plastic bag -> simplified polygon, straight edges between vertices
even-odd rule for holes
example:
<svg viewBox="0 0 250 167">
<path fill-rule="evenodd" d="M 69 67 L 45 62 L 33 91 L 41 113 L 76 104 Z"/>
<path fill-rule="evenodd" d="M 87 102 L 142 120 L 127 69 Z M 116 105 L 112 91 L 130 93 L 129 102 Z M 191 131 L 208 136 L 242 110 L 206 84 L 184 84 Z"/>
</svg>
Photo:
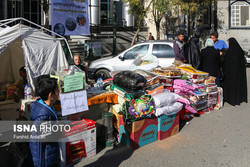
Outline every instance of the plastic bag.
<svg viewBox="0 0 250 167">
<path fill-rule="evenodd" d="M 204 80 L 204 83 L 205 85 L 210 84 L 215 84 L 216 77 L 209 76 L 209 77 Z"/>
<path fill-rule="evenodd" d="M 155 73 L 159 75 L 170 77 L 175 78 L 180 78 L 181 76 L 181 70 L 177 68 L 174 66 L 168 66 L 170 67 L 165 67 L 157 68 L 153 69 L 154 73 Z"/>
<path fill-rule="evenodd" d="M 178 102 L 174 102 L 176 103 L 173 103 L 170 105 L 159 108 L 156 108 L 156 110 L 155 114 L 157 117 L 164 114 L 166 115 L 170 115 L 178 113 L 182 108 L 183 106 L 184 105 Z"/>
<path fill-rule="evenodd" d="M 155 68 L 159 65 L 159 61 L 158 61 L 157 57 L 151 54 L 141 54 L 136 57 L 136 58 L 132 63 L 132 64 L 129 69 L 133 71 L 138 69 L 147 70 L 145 71 L 150 71 Z"/>
<path fill-rule="evenodd" d="M 218 87 L 218 92 L 217 103 L 214 108 L 215 109 L 217 110 L 223 107 L 223 89 L 220 87 Z"/>
<path fill-rule="evenodd" d="M 217 92 L 217 85 L 213 84 L 208 84 L 210 85 L 206 85 L 206 92 L 208 93 Z"/>
<path fill-rule="evenodd" d="M 114 84 L 122 88 L 127 88 L 133 90 L 139 90 L 146 86 L 147 80 L 141 75 L 132 71 L 121 71 L 114 76 L 113 81 Z"/>
<path fill-rule="evenodd" d="M 16 85 L 14 84 L 7 84 L 6 87 L 6 98 L 7 100 L 14 99 L 14 95 L 16 91 Z"/>
<path fill-rule="evenodd" d="M 208 93 L 208 105 L 213 105 L 217 104 L 218 92 L 211 92 L 213 93 Z"/>
<path fill-rule="evenodd" d="M 176 99 L 177 101 L 180 97 L 180 96 L 174 93 L 172 93 L 168 90 L 166 90 L 164 89 L 161 93 L 157 93 L 157 92 L 153 95 L 152 95 L 154 99 L 155 103 L 155 107 L 157 108 L 161 108 L 162 107 L 171 105 L 176 102 Z"/>
</svg>

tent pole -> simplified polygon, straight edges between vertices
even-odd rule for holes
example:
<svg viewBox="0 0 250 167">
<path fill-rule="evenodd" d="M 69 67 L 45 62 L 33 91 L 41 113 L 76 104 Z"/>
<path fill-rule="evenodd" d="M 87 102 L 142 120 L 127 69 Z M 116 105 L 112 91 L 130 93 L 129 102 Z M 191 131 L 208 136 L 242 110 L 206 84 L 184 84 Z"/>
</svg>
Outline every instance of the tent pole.
<svg viewBox="0 0 250 167">
<path fill-rule="evenodd" d="M 4 25 L 3 26 L 13 22 L 18 20 L 22 20 L 34 25 L 42 29 L 43 30 L 45 30 L 60 37 L 60 38 L 57 39 L 63 39 L 65 42 L 68 48 L 71 58 L 73 58 L 72 53 L 70 49 L 69 45 L 65 37 L 64 37 L 57 33 L 46 28 L 39 25 L 24 18 L 20 18 L 22 17 L 18 18 L 15 18 L 3 20 L 0 21 L 0 23 L 3 22 L 9 21 L 7 23 L 3 23 L 0 25 Z"/>
</svg>

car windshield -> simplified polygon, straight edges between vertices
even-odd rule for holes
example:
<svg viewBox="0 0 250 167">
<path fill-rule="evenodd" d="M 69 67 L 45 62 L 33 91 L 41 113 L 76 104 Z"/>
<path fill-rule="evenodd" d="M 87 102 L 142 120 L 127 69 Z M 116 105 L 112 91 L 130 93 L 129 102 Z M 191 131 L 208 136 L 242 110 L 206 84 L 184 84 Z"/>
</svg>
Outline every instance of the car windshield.
<svg viewBox="0 0 250 167">
<path fill-rule="evenodd" d="M 170 45 L 166 44 L 155 44 L 154 43 L 153 48 L 152 54 L 158 58 L 174 58 L 174 53 L 173 49 Z"/>
<path fill-rule="evenodd" d="M 135 59 L 137 55 L 142 54 L 147 54 L 149 46 L 148 43 L 147 45 L 143 45 L 137 46 L 132 49 L 128 51 L 124 54 L 124 59 Z"/>
</svg>

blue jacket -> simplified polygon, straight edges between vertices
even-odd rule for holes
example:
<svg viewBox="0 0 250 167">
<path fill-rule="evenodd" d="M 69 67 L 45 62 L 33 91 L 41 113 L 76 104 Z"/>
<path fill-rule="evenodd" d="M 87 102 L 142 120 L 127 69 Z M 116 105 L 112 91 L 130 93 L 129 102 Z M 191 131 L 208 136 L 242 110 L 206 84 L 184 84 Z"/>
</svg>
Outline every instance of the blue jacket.
<svg viewBox="0 0 250 167">
<path fill-rule="evenodd" d="M 226 43 L 224 43 L 226 42 L 222 40 L 218 40 L 215 44 L 214 42 L 214 48 L 217 49 L 222 50 L 223 48 L 227 49 L 228 47 Z"/>
<path fill-rule="evenodd" d="M 59 166 L 59 162 L 60 155 L 59 150 L 59 146 L 58 142 L 47 143 L 43 142 L 33 142 L 31 141 L 29 145 L 30 149 L 29 160 L 33 165 L 35 167 L 44 167 L 55 166 Z M 57 117 L 55 113 L 53 108 L 51 108 L 44 103 L 41 99 L 36 100 L 32 105 L 31 112 L 31 120 L 33 120 L 35 125 L 36 120 L 37 121 L 42 121 L 46 120 L 47 121 L 56 121 Z"/>
</svg>

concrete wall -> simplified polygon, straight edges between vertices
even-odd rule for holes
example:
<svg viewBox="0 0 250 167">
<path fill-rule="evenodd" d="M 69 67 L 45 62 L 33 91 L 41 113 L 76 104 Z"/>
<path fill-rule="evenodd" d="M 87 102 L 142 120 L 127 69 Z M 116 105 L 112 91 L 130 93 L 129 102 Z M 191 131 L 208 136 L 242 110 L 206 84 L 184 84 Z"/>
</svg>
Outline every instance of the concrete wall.
<svg viewBox="0 0 250 167">
<path fill-rule="evenodd" d="M 166 8 L 166 14 L 168 18 L 169 16 L 169 20 L 165 20 L 167 19 L 164 17 L 162 19 L 160 25 L 160 40 L 164 40 L 165 38 L 166 31 L 166 27 L 168 27 L 168 32 L 166 33 L 172 34 L 174 30 L 175 32 L 176 30 L 176 26 L 183 26 L 184 24 L 184 15 L 179 8 L 178 12 L 177 12 L 174 10 L 168 11 Z M 145 26 L 148 27 L 148 34 L 150 31 L 155 38 L 156 40 L 157 34 L 156 27 L 152 13 L 153 12 L 149 12 L 147 15 L 147 18 L 145 18 Z M 168 39 L 172 40 L 172 35 L 171 38 L 169 35 Z M 146 2 L 146 4 L 148 3 L 150 2 Z M 147 38 L 148 40 L 148 35 Z"/>
<path fill-rule="evenodd" d="M 229 2 L 227 1 L 222 0 L 218 0 L 217 7 L 217 11 L 218 27 L 219 39 L 221 39 L 228 43 L 227 41 L 230 37 L 234 37 L 239 43 L 243 49 L 244 50 L 249 52 L 250 54 L 249 48 L 250 50 L 250 29 L 230 29 L 229 26 Z"/>
</svg>

